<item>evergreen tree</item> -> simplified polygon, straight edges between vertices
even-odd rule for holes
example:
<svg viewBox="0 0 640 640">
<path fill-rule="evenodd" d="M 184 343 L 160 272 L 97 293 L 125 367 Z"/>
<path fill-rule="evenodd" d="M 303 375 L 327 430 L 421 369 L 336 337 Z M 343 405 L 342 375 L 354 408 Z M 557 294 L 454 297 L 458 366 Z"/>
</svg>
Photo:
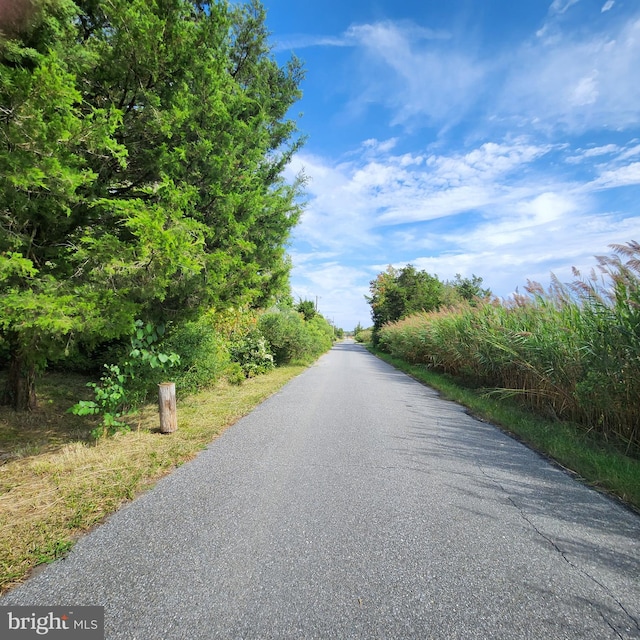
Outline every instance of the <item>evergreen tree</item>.
<svg viewBox="0 0 640 640">
<path fill-rule="evenodd" d="M 74 339 L 93 342 L 129 334 L 136 316 L 163 322 L 198 314 L 203 308 L 236 304 L 260 305 L 286 289 L 289 265 L 283 247 L 301 212 L 296 200 L 302 183 L 285 184 L 283 168 L 302 143 L 294 122 L 286 118 L 289 107 L 300 97 L 301 65 L 295 58 L 281 68 L 270 54 L 264 9 L 256 2 L 238 7 L 185 0 L 46 1 L 20 33 L 7 35 L 0 44 L 0 338 L 10 355 L 10 378 L 3 400 L 23 409 L 35 404 L 35 369 L 63 353 Z"/>
</svg>

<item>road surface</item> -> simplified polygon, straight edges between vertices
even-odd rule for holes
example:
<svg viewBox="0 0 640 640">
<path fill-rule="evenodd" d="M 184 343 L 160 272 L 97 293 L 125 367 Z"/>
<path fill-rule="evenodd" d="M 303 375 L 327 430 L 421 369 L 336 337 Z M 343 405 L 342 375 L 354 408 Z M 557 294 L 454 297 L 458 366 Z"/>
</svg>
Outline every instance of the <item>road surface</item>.
<svg viewBox="0 0 640 640">
<path fill-rule="evenodd" d="M 519 443 L 369 354 L 359 345 L 345 341 L 217 439 L 203 452 L 82 539 L 66 559 L 56 562 L 0 600 L 0 605 L 105 605 L 106 638 L 147 640 L 260 638 L 265 639 L 530 639 L 551 640 L 640 638 L 640 517 L 612 500 L 588 488 Z"/>
</svg>

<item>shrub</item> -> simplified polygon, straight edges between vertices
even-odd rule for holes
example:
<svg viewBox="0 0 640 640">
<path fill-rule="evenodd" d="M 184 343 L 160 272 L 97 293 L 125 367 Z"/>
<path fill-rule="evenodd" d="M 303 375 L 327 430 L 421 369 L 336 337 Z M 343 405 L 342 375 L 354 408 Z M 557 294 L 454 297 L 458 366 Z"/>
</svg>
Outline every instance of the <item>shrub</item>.
<svg viewBox="0 0 640 640">
<path fill-rule="evenodd" d="M 309 321 L 305 322 L 301 314 L 289 308 L 274 308 L 260 316 L 258 327 L 266 339 L 273 354 L 276 364 L 280 365 L 295 362 L 308 362 L 332 347 L 334 334 L 333 327 L 319 314 L 314 315 Z"/>
<path fill-rule="evenodd" d="M 240 364 L 236 362 L 231 362 L 225 371 L 225 376 L 228 382 L 233 385 L 241 385 L 246 378 L 245 373 L 242 368 Z"/>
<path fill-rule="evenodd" d="M 358 343 L 371 343 L 372 339 L 372 329 L 363 329 L 361 328 L 355 333 L 354 338 Z"/>
<path fill-rule="evenodd" d="M 130 349 L 128 357 L 121 367 L 116 364 L 104 365 L 105 372 L 100 379 L 100 383 L 89 382 L 87 386 L 94 389 L 94 400 L 86 401 L 82 400 L 68 410 L 77 415 L 102 415 L 102 424 L 91 432 L 97 438 L 103 435 L 111 435 L 118 431 L 127 431 L 131 427 L 121 419 L 130 415 L 130 410 L 140 404 L 144 399 L 151 383 L 165 378 L 167 370 L 181 361 L 177 353 L 167 353 L 158 349 L 158 343 L 165 330 L 163 325 L 156 326 L 136 320 L 130 340 Z"/>
<path fill-rule="evenodd" d="M 304 359 L 310 355 L 311 349 L 310 339 L 305 330 L 303 318 L 300 314 L 290 309 L 274 309 L 262 315 L 259 320 L 259 329 L 265 337 L 273 354 L 276 364 L 280 365 Z"/>
<path fill-rule="evenodd" d="M 222 335 L 215 329 L 210 315 L 206 314 L 197 320 L 185 323 L 176 328 L 165 342 L 166 348 L 174 351 L 180 355 L 180 366 L 173 371 L 173 378 L 177 389 L 184 393 L 191 393 L 212 385 L 223 376 L 231 360 L 228 344 Z"/>
<path fill-rule="evenodd" d="M 245 377 L 253 377 L 257 375 L 265 373 L 273 369 L 275 365 L 273 356 L 269 349 L 268 342 L 257 327 L 253 327 L 245 335 L 237 335 L 230 346 L 230 355 L 233 362 L 239 364 Z"/>
</svg>

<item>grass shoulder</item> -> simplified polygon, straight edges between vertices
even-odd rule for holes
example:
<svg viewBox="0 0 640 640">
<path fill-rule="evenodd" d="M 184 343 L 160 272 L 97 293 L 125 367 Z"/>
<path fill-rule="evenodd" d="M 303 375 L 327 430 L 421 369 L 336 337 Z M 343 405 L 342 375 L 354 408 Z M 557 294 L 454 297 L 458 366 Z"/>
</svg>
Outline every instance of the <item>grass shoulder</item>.
<svg viewBox="0 0 640 640">
<path fill-rule="evenodd" d="M 466 387 L 459 381 L 430 370 L 423 365 L 413 365 L 375 349 L 369 343 L 367 347 L 373 354 L 421 382 L 439 391 L 443 397 L 465 406 L 472 415 L 495 425 L 553 461 L 589 485 L 616 497 L 635 510 L 640 510 L 640 460 L 626 455 L 623 450 L 594 433 L 588 433 L 582 428 L 567 422 L 546 419 L 521 407 L 514 400 L 492 397 L 484 391 Z"/>
<path fill-rule="evenodd" d="M 88 418 L 67 413 L 67 409 L 86 392 L 86 379 L 75 375 L 51 374 L 44 377 L 39 386 L 40 407 L 34 412 L 21 414 L 0 407 L 0 594 L 23 580 L 37 565 L 52 561 L 68 552 L 75 540 L 131 499 L 148 489 L 161 477 L 191 459 L 227 427 L 249 412 L 306 368 L 303 364 L 279 367 L 267 374 L 248 379 L 241 385 L 220 384 L 209 390 L 178 400 L 178 430 L 170 435 L 160 435 L 157 405 L 147 405 L 137 412 L 132 431 L 93 441 L 89 434 L 94 426 Z"/>
</svg>

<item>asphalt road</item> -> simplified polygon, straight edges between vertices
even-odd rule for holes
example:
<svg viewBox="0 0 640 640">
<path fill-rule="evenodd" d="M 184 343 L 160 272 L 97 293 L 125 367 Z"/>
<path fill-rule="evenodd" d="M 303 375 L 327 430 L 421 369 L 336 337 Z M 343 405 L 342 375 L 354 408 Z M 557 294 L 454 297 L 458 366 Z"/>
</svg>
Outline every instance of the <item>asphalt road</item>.
<svg viewBox="0 0 640 640">
<path fill-rule="evenodd" d="M 367 353 L 360 345 L 344 342 L 213 442 L 208 449 L 82 539 L 67 558 L 52 565 L 0 600 L 0 605 L 105 605 L 107 638 L 149 640 L 234 638 L 289 639 L 578 639 L 640 638 L 640 517 L 582 484 L 490 425 L 469 417 L 464 410 Z"/>
</svg>

